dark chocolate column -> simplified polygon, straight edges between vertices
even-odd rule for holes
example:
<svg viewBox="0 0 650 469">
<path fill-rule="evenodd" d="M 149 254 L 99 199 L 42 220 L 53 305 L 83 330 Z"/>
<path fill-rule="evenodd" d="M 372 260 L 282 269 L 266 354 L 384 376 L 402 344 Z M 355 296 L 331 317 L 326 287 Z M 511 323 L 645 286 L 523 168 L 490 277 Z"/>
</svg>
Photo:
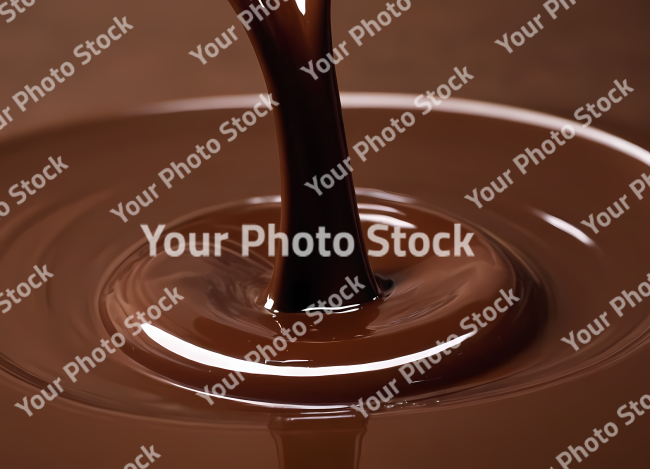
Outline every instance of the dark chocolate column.
<svg viewBox="0 0 650 469">
<path fill-rule="evenodd" d="M 295 0 L 269 0 L 269 6 L 278 8 L 274 11 L 261 6 L 262 2 L 255 0 L 229 0 L 237 13 L 255 8 L 263 20 L 254 17 L 250 25 L 249 35 L 263 70 L 267 86 L 273 98 L 280 105 L 274 110 L 280 154 L 282 210 L 281 231 L 289 236 L 290 243 L 296 233 L 305 232 L 315 236 L 321 226 L 333 235 L 344 232 L 350 233 L 354 239 L 356 250 L 347 258 L 336 256 L 332 249 L 332 238 L 328 241 L 331 257 L 319 256 L 316 241 L 314 251 L 310 256 L 302 258 L 295 255 L 291 249 L 288 257 L 277 256 L 272 280 L 266 292 L 275 302 L 273 308 L 283 312 L 296 312 L 319 300 L 324 300 L 344 286 L 346 277 L 356 278 L 365 286 L 349 303 L 360 303 L 372 300 L 378 295 L 379 289 L 370 267 L 362 235 L 351 174 L 337 181 L 331 189 L 321 188 L 323 194 L 319 195 L 304 184 L 335 169 L 339 175 L 348 155 L 334 64 L 327 57 L 339 58 L 332 51 L 330 20 L 330 0 L 306 0 L 305 13 L 301 12 Z M 332 68 L 326 73 L 318 72 L 315 63 L 324 58 Z M 307 66 L 312 60 L 318 80 L 299 68 Z M 339 57 L 346 57 L 342 50 Z"/>
</svg>

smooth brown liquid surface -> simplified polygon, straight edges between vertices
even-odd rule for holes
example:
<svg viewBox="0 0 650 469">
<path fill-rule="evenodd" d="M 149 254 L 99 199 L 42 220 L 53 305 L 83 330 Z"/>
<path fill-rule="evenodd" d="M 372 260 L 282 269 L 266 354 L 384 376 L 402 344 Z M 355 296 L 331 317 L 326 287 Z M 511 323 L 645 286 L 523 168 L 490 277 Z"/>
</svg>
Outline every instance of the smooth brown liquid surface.
<svg viewBox="0 0 650 469">
<path fill-rule="evenodd" d="M 268 429 L 270 417 L 336 416 L 335 411 L 287 410 L 215 398 L 213 407 L 193 393 L 222 379 L 210 376 L 221 371 L 207 369 L 178 357 L 173 359 L 142 334 L 136 338 L 152 351 L 147 362 L 125 347 L 72 384 L 61 369 L 77 355 L 87 356 L 114 327 L 100 311 L 110 279 L 147 246 L 138 224 L 181 226 L 197 218 L 214 226 L 224 205 L 277 193 L 279 182 L 273 124 L 262 121 L 244 138 L 224 147 L 219 154 L 126 224 L 107 212 L 119 202 L 129 200 L 153 182 L 161 168 L 186 156 L 197 144 L 215 136 L 213 125 L 241 112 L 224 110 L 152 116 L 100 122 L 10 143 L 2 147 L 7 170 L 0 181 L 6 187 L 42 168 L 49 154 L 61 154 L 70 171 L 5 219 L 1 236 L 3 251 L 2 285 L 16 286 L 34 266 L 46 264 L 56 277 L 46 287 L 2 317 L 2 404 L 7 411 L 6 429 L 24 428 L 31 434 L 44 434 L 62 461 L 80 461 L 87 466 L 97 464 L 94 456 L 79 456 L 78 444 L 103 454 L 109 437 L 120 434 L 123 440 L 112 440 L 113 454 L 104 456 L 106 467 L 127 464 L 140 441 L 165 451 L 159 467 L 204 466 L 218 460 L 233 467 L 277 467 L 276 445 Z M 644 164 L 612 149 L 578 138 L 519 184 L 504 192 L 489 210 L 478 211 L 462 198 L 473 187 L 482 187 L 494 168 L 511 164 L 512 155 L 548 137 L 548 130 L 486 118 L 439 113 L 418 121 L 406 138 L 364 164 L 354 164 L 358 184 L 384 192 L 362 191 L 359 201 L 401 210 L 395 218 L 434 224 L 440 212 L 452 213 L 490 235 L 485 249 L 496 244 L 511 253 L 522 252 L 533 270 L 542 273 L 539 283 L 549 300 L 543 323 L 521 348 L 504 357 L 495 356 L 470 373 L 436 389 L 437 366 L 446 366 L 447 359 L 461 360 L 473 337 L 425 375 L 435 381 L 423 392 L 398 381 L 401 394 L 370 419 L 361 448 L 360 467 L 394 467 L 397 459 L 409 467 L 431 467 L 432 462 L 471 468 L 485 461 L 499 461 L 500 467 L 524 468 L 532 458 L 553 465 L 555 455 L 590 431 L 591 418 L 598 425 L 616 419 L 615 408 L 644 394 L 650 383 L 639 371 L 648 359 L 644 344 L 648 323 L 643 307 L 638 305 L 577 354 L 559 339 L 591 322 L 621 290 L 634 288 L 648 272 L 637 247 L 645 243 L 643 230 L 648 211 L 639 203 L 589 247 L 540 219 L 533 207 L 578 225 L 584 217 L 584 204 L 575 198 L 587 193 L 595 206 L 604 206 L 646 168 Z M 434 269 L 416 269 L 442 260 L 433 258 L 398 264 L 396 259 L 371 258 L 378 275 L 402 272 L 378 317 L 361 326 L 371 330 L 390 312 L 389 305 L 426 298 L 429 289 L 416 287 L 436 275 Z M 184 293 L 181 283 L 197 273 L 181 269 L 162 277 L 167 260 L 163 255 L 158 273 L 123 284 L 139 294 L 125 303 L 128 315 L 143 310 L 162 294 L 156 281 Z M 400 110 L 346 110 L 347 129 L 353 142 L 381 127 Z M 619 452 L 620 445 L 633 445 L 643 439 L 645 422 L 638 422 L 597 459 L 603 468 L 623 462 L 635 468 L 635 449 Z M 339 425 L 342 420 L 322 418 L 328 425 L 331 438 L 299 433 L 306 427 L 271 427 L 274 436 L 322 441 L 324 453 L 344 433 L 352 445 L 359 434 Z M 65 393 L 30 418 L 12 404 L 34 394 L 62 375 Z M 9 462 L 18 468 L 58 465 L 21 446 L 30 442 L 7 432 Z M 196 330 L 213 331 L 226 314 L 201 319 L 195 308 L 186 309 Z M 277 202 L 250 214 L 250 221 L 280 216 Z M 272 272 L 271 258 L 265 257 L 257 285 L 262 288 Z M 457 320 L 452 329 L 431 331 L 432 343 L 459 331 Z M 186 338 L 207 347 L 211 339 L 187 330 Z M 498 293 L 490 288 L 483 292 L 475 312 Z M 504 451 L 504 440 L 526 448 L 525 452 Z M 369 387 L 359 378 L 360 392 L 348 403 L 354 403 Z M 200 305 L 212 290 L 207 288 L 192 301 Z M 485 329 L 485 339 L 497 344 L 499 335 Z M 204 278 L 215 283 L 223 278 L 207 271 Z M 195 265 L 195 259 L 178 258 L 179 265 Z M 303 464 L 314 464 L 313 453 L 303 455 Z M 336 337 L 343 350 L 352 337 Z M 444 162 L 430 157 L 431 153 L 449 156 Z M 270 329 L 258 331 L 256 338 L 269 337 Z M 275 394 L 262 388 L 258 399 Z M 460 268 L 465 259 L 444 269 Z M 331 357 L 352 362 L 354 356 Z M 592 168 L 589 179 L 584 177 L 586 166 Z M 186 369 L 187 383 L 177 373 Z M 270 314 L 259 309 L 260 321 Z M 355 353 L 371 353 L 362 346 Z M 475 451 L 463 451 L 469 443 Z"/>
<path fill-rule="evenodd" d="M 473 244 L 474 257 L 424 258 L 400 258 L 394 254 L 375 259 L 373 268 L 380 276 L 393 279 L 395 284 L 388 297 L 360 305 L 355 295 L 350 301 L 359 304 L 354 312 L 311 317 L 304 313 L 270 313 L 255 303 L 272 274 L 266 250 L 258 247 L 250 258 L 242 258 L 236 227 L 254 223 L 265 225 L 280 219 L 279 204 L 268 200 L 250 201 L 211 209 L 209 213 L 168 229 L 182 234 L 223 232 L 230 227 L 231 239 L 221 247 L 225 250 L 221 257 L 196 258 L 188 254 L 175 259 L 162 252 L 154 258 L 149 257 L 149 245 L 142 247 L 120 266 L 104 289 L 106 308 L 102 318 L 110 334 L 119 332 L 127 336 L 126 353 L 161 375 L 200 389 L 205 379 L 223 379 L 230 371 L 179 361 L 175 354 L 156 344 L 145 333 L 132 338 L 124 320 L 143 304 L 153 304 L 172 279 L 187 299 L 156 321 L 155 326 L 193 345 L 241 360 L 258 345 L 272 347 L 274 339 L 298 322 L 308 325 L 306 333 L 266 363 L 278 366 L 303 366 L 314 368 L 372 363 L 409 355 L 429 349 L 452 334 L 468 333 L 458 328 L 461 319 L 494 302 L 501 290 L 512 291 L 521 300 L 463 346 L 463 353 L 448 356 L 433 370 L 401 393 L 410 396 L 445 387 L 459 378 L 493 365 L 504 352 L 525 346 L 545 319 L 546 303 L 541 282 L 519 259 L 505 256 L 495 241 L 477 234 Z M 348 404 L 381 388 L 395 376 L 395 366 L 381 371 L 319 377 L 279 377 L 250 374 L 229 396 L 256 401 L 291 404 Z M 374 196 L 364 195 L 359 198 L 363 217 L 390 213 L 395 221 L 408 222 L 427 233 L 453 231 L 453 220 L 415 206 L 382 199 L 380 193 Z M 345 278 L 333 278 L 330 282 L 338 287 L 346 284 Z M 364 232 L 370 223 L 362 222 Z"/>
</svg>

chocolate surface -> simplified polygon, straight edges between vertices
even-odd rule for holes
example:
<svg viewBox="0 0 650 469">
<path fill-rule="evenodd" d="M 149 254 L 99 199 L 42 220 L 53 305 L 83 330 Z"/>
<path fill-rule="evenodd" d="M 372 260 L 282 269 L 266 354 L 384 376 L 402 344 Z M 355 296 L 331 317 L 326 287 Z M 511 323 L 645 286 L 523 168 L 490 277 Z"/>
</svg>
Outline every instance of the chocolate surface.
<svg viewBox="0 0 650 469">
<path fill-rule="evenodd" d="M 512 156 L 547 137 L 548 129 L 493 119 L 441 112 L 422 118 L 403 141 L 364 163 L 354 163 L 358 185 L 374 189 L 360 194 L 360 203 L 384 194 L 380 205 L 423 213 L 417 207 L 451 214 L 486 233 L 509 253 L 525 253 L 526 265 L 533 266 L 549 302 L 543 326 L 517 352 L 456 381 L 444 390 L 414 394 L 395 369 L 401 394 L 389 408 L 371 415 L 361 449 L 361 467 L 390 467 L 397 454 L 413 467 L 429 467 L 432 458 L 470 468 L 472 455 L 455 451 L 461 434 L 479 448 L 475 457 L 501 461 L 504 467 L 521 467 L 533 455 L 552 464 L 555 456 L 583 433 L 587 416 L 596 411 L 594 426 L 616 418 L 616 407 L 643 395 L 644 374 L 633 374 L 644 360 L 645 316 L 642 304 L 618 319 L 607 303 L 622 290 L 635 288 L 647 275 L 636 248 L 643 242 L 642 226 L 647 213 L 642 201 L 631 201 L 628 213 L 587 245 L 546 222 L 532 208 L 578 225 L 585 215 L 582 206 L 566 202 L 587 193 L 595 206 L 607 206 L 620 191 L 603 191 L 603 187 L 620 187 L 621 192 L 646 168 L 643 162 L 580 136 L 523 178 L 514 175 L 515 184 L 481 211 L 462 197 L 474 187 L 483 187 L 491 168 L 512 166 Z M 234 465 L 276 467 L 276 448 L 267 430 L 269 415 L 292 416 L 297 411 L 251 405 L 215 398 L 214 406 L 194 394 L 197 388 L 217 383 L 222 378 L 183 382 L 152 371 L 123 348 L 72 384 L 61 369 L 76 356 L 88 356 L 112 330 L 101 314 L 102 293 L 119 267 L 147 246 L 138 223 L 177 225 L 218 212 L 212 207 L 276 193 L 279 183 L 272 121 L 261 121 L 246 139 L 238 139 L 171 189 L 161 188 L 159 198 L 126 224 L 109 212 L 118 202 L 130 200 L 156 180 L 159 170 L 213 136 L 211 124 L 241 113 L 235 109 L 146 116 L 99 122 L 6 145 L 2 149 L 10 169 L 2 178 L 6 185 L 42 169 L 52 148 L 70 168 L 51 184 L 61 183 L 54 192 L 38 194 L 5 218 L 3 234 L 4 260 L 15 267 L 2 271 L 3 285 L 18 285 L 33 266 L 46 264 L 55 277 L 42 289 L 4 315 L 7 325 L 2 331 L 4 400 L 11 422 L 7 428 L 28 428 L 30 432 L 59 428 L 63 419 L 67 434 L 56 436 L 57 452 L 74 457 L 75 440 L 99 449 L 104 444 L 88 439 L 112 430 L 137 439 L 145 434 L 162 447 L 174 447 L 173 441 L 192 439 L 193 455 L 185 449 L 171 450 L 158 464 L 198 463 L 216 455 Z M 384 125 L 396 110 L 345 110 L 350 139 L 355 142 Z M 577 353 L 559 339 L 582 328 L 605 310 L 609 310 L 612 326 Z M 59 376 L 66 391 L 31 418 L 12 405 L 44 388 Z M 643 437 L 645 422 L 641 420 L 598 455 L 598 464 L 625 460 L 634 468 L 635 452 L 620 456 L 618 448 Z M 503 453 L 496 437 L 527 446 L 527 454 Z M 124 448 L 117 444 L 113 464 L 129 461 L 131 449 L 125 437 Z M 157 293 L 130 300 L 135 311 L 148 307 Z M 414 436 L 422 431 L 437 442 L 435 455 Z M 261 453 L 241 455 L 237 447 L 254 443 Z M 188 274 L 180 272 L 166 277 L 173 289 Z M 231 442 L 227 450 L 222 444 L 202 446 L 208 437 Z M 68 185 L 65 179 L 74 170 L 85 176 Z M 370 258 L 380 275 L 385 258 Z M 584 166 L 603 169 L 584 179 Z M 585 389 L 600 389 L 599 398 L 585 394 Z M 444 164 L 428 154 L 450 155 Z M 487 428 L 498 428 L 498 435 L 482 435 Z M 160 290 L 151 282 L 139 292 Z M 433 342 L 459 330 L 431 336 Z M 554 180 L 554 192 L 548 193 L 549 176 Z M 483 299 L 492 299 L 496 291 L 486 291 Z M 464 188 L 451 183 L 453 179 L 465 181 Z M 97 142 L 103 142 L 102 154 L 97 155 Z M 36 465 L 38 454 L 26 459 Z M 618 242 L 624 232 L 630 242 Z M 521 426 L 530 432 L 524 441 Z M 546 442 L 533 446 L 536 437 Z M 180 357 L 176 366 L 188 365 Z M 159 136 L 153 145 L 149 135 Z"/>
</svg>

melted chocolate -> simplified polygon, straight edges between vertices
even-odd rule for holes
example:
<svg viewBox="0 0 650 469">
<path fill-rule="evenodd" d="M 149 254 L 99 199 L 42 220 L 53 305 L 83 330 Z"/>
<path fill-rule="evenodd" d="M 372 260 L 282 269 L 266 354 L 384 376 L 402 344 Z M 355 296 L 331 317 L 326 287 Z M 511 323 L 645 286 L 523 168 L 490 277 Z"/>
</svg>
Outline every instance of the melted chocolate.
<svg viewBox="0 0 650 469">
<path fill-rule="evenodd" d="M 407 135 L 355 170 L 366 190 L 358 190 L 358 204 L 350 175 L 319 198 L 303 184 L 329 171 L 348 157 L 334 70 L 315 81 L 298 68 L 331 52 L 328 0 L 308 1 L 304 14 L 290 1 L 261 22 L 254 22 L 251 34 L 271 95 L 281 104 L 275 111 L 279 156 L 270 123 L 261 122 L 189 176 L 193 182 L 168 190 L 125 225 L 107 212 L 119 202 L 133 199 L 164 165 L 210 137 L 201 130 L 230 117 L 232 109 L 148 116 L 93 123 L 4 145 L 5 163 L 18 169 L 0 175 L 5 187 L 42 166 L 44 154 L 59 153 L 70 167 L 70 181 L 62 178 L 4 220 L 2 285 L 18 285 L 30 265 L 45 265 L 56 275 L 44 289 L 6 315 L 0 332 L 3 406 L 35 394 L 62 375 L 64 392 L 37 414 L 55 444 L 61 461 L 78 460 L 86 468 L 97 462 L 75 453 L 105 431 L 121 432 L 105 462 L 117 467 L 132 460 L 134 447 L 153 443 L 170 467 L 197 467 L 216 460 L 225 466 L 301 468 L 357 468 L 361 460 L 369 467 L 476 467 L 489 461 L 507 468 L 529 467 L 531 460 L 548 460 L 591 429 L 586 420 L 566 419 L 568 415 L 602 408 L 575 407 L 585 400 L 581 382 L 600 389 L 628 377 L 648 360 L 634 348 L 648 337 L 647 318 L 630 313 L 576 354 L 558 339 L 571 330 L 583 327 L 621 288 L 630 289 L 646 275 L 635 246 L 646 240 L 636 231 L 625 244 L 612 228 L 590 244 L 547 223 L 549 213 L 576 226 L 584 212 L 567 200 L 588 189 L 595 205 L 611 203 L 602 183 L 625 185 L 646 167 L 614 149 L 578 137 L 562 150 L 564 160 L 549 160 L 481 211 L 462 198 L 471 188 L 487 186 L 486 176 L 510 164 L 512 155 L 548 137 L 548 129 L 467 114 L 434 113 L 411 129 Z M 409 356 L 462 333 L 461 322 L 507 293 L 519 299 L 482 329 L 407 383 L 396 365 L 373 371 L 319 376 L 277 376 L 213 366 L 154 340 L 153 329 L 208 352 L 244 361 L 250 352 L 271 346 L 299 321 L 309 326 L 306 332 L 264 363 L 273 369 L 347 367 Z M 388 214 L 398 224 L 408 224 L 427 234 L 450 230 L 456 222 L 474 233 L 474 257 L 367 257 L 363 238 L 371 219 Z M 349 258 L 277 257 L 274 265 L 261 248 L 243 258 L 237 233 L 243 224 L 279 223 L 283 233 L 349 232 L 358 248 Z M 221 257 L 150 256 L 138 224 L 166 223 L 168 232 L 232 232 Z M 350 301 L 357 309 L 346 314 L 324 315 L 319 323 L 301 310 L 339 290 L 348 276 L 365 286 Z M 97 349 L 100 339 L 122 333 L 126 344 L 73 382 L 65 378 L 61 367 Z M 383 127 L 396 110 L 348 110 L 348 130 L 356 140 Z M 165 295 L 173 303 L 149 328 L 134 335 L 133 319 Z M 32 441 L 21 441 L 10 457 L 14 468 L 29 460 L 30 467 L 55 466 L 28 451 Z M 526 439 L 543 439 L 553 446 L 505 452 L 503 442 L 516 443 L 527 425 Z M 350 406 L 384 391 L 381 404 L 368 418 Z M 612 410 L 630 397 L 615 386 L 609 390 Z M 7 419 L 9 427 L 24 425 L 28 417 L 17 409 Z M 267 197 L 278 192 L 276 157 L 280 157 L 281 197 Z M 588 181 L 582 181 L 585 166 L 599 162 Z M 230 0 L 237 12 L 256 2 Z M 260 298 L 274 299 L 274 313 L 262 307 Z M 550 195 L 545 184 L 553 175 L 557 192 Z M 596 455 L 606 468 L 615 464 L 603 453 Z M 182 301 L 173 301 L 166 290 L 177 289 Z M 640 223 L 641 209 L 625 216 Z M 380 292 L 376 277 L 391 279 Z M 223 382 L 225 397 L 214 391 Z M 604 247 L 618 256 L 602 256 Z"/>
<path fill-rule="evenodd" d="M 265 296 L 274 300 L 274 309 L 286 312 L 300 311 L 322 298 L 326 298 L 339 288 L 339 279 L 358 276 L 361 283 L 368 286 L 358 299 L 361 303 L 376 299 L 380 291 L 369 264 L 361 230 L 351 175 L 338 182 L 321 196 L 310 191 L 303 185 L 315 176 L 320 177 L 343 162 L 348 154 L 335 69 L 316 80 L 299 69 L 311 60 L 315 61 L 332 53 L 330 18 L 331 0 L 308 0 L 303 14 L 293 0 L 289 2 L 278 2 L 281 6 L 262 21 L 253 20 L 249 34 L 261 65 L 269 92 L 280 105 L 274 112 L 280 156 L 280 165 L 282 176 L 282 214 L 280 230 L 292 239 L 299 232 L 315 234 L 321 226 L 331 233 L 350 233 L 353 237 L 356 248 L 350 257 L 323 257 L 315 253 L 306 257 L 299 257 L 292 253 L 287 257 L 278 256 L 275 261 L 273 276 Z M 253 0 L 229 0 L 238 14 L 252 6 L 260 8 L 258 2 Z"/>
<path fill-rule="evenodd" d="M 360 454 L 363 465 L 393 467 L 396 453 L 412 467 L 427 466 L 434 460 L 469 468 L 478 461 L 504 461 L 503 468 L 525 467 L 531 457 L 553 464 L 555 455 L 591 430 L 584 415 L 602 412 L 602 424 L 615 418 L 616 407 L 644 394 L 643 382 L 624 384 L 648 360 L 639 345 L 648 333 L 643 307 L 632 309 L 577 354 L 559 339 L 586 326 L 621 290 L 634 288 L 646 275 L 647 265 L 639 261 L 638 246 L 644 242 L 642 230 L 630 229 L 643 223 L 647 213 L 639 202 L 589 246 L 542 220 L 537 209 L 577 225 L 584 216 L 584 205 L 568 203 L 577 193 L 589 193 L 594 206 L 610 205 L 612 196 L 602 186 L 624 187 L 646 170 L 643 163 L 615 150 L 578 137 L 499 196 L 488 209 L 479 210 L 462 198 L 470 189 L 486 185 L 486 176 L 511 164 L 513 154 L 548 137 L 548 129 L 464 114 L 436 113 L 414 126 L 405 138 L 363 165 L 355 164 L 355 175 L 363 186 L 375 189 L 359 191 L 360 215 L 384 213 L 427 230 L 446 230 L 457 219 L 477 234 L 477 263 L 464 258 L 370 258 L 376 273 L 395 279 L 388 295 L 349 315 L 329 316 L 288 353 L 299 356 L 325 346 L 329 353 L 313 354 L 323 365 L 394 356 L 458 333 L 458 321 L 471 310 L 477 312 L 493 301 L 502 286 L 531 291 L 527 305 L 452 351 L 416 385 L 407 385 L 396 368 L 381 384 L 375 377 L 352 376 L 347 382 L 325 382 L 314 409 L 284 409 L 292 391 L 282 389 L 289 381 L 262 380 L 246 373 L 243 385 L 234 389 L 260 405 L 212 397 L 213 405 L 195 394 L 229 374 L 171 354 L 142 333 L 133 337 L 110 304 L 117 298 L 128 316 L 144 310 L 163 295 L 162 288 L 177 288 L 186 298 L 154 323 L 196 345 L 241 356 L 279 334 L 280 326 L 300 319 L 300 313 L 272 315 L 253 301 L 269 281 L 273 267 L 269 256 L 204 258 L 145 257 L 147 243 L 138 224 L 166 224 L 169 230 L 215 231 L 224 222 L 233 234 L 242 221 L 263 224 L 280 218 L 279 198 L 250 200 L 274 193 L 279 185 L 273 122 L 263 121 L 173 188 L 160 190 L 160 197 L 126 225 L 108 211 L 121 202 L 131 200 L 156 179 L 157 172 L 212 136 L 213 125 L 241 112 L 229 109 L 138 117 L 93 123 L 3 145 L 8 172 L 0 177 L 4 188 L 43 168 L 45 155 L 60 154 L 69 171 L 3 220 L 3 286 L 18 285 L 35 265 L 45 265 L 56 276 L 4 316 L 0 333 L 3 394 L 8 426 L 28 425 L 51 436 L 63 461 L 79 458 L 77 440 L 100 453 L 107 438 L 92 439 L 108 431 L 130 436 L 112 443 L 115 453 L 105 458 L 117 467 L 131 461 L 139 444 L 154 444 L 169 464 L 199 464 L 208 457 L 233 466 L 275 467 L 277 457 L 269 427 L 286 459 L 310 466 L 325 458 L 313 448 L 328 456 L 343 434 L 354 447 L 365 426 L 336 430 L 338 414 L 397 378 L 400 394 L 371 416 Z M 129 342 L 72 384 L 61 368 L 78 356 L 87 356 L 119 326 Z M 383 125 L 400 110 L 345 110 L 348 133 L 356 142 Z M 38 393 L 59 376 L 65 392 L 30 418 L 13 404 Z M 521 425 L 527 425 L 527 437 L 549 442 L 524 453 L 503 453 L 502 441 L 521 441 Z M 457 377 L 449 363 L 483 352 L 484 360 Z M 607 389 L 607 401 L 585 399 L 585 389 Z M 174 450 L 189 431 L 196 446 Z M 596 162 L 601 170 L 584 180 L 584 167 Z M 471 441 L 480 451 L 460 452 L 460 441 Z M 645 434 L 631 427 L 625 438 L 632 442 Z M 313 405 L 317 398 L 308 394 L 293 403 Z M 38 457 L 20 449 L 20 457 L 39 465 Z M 297 415 L 322 417 L 311 420 L 281 422 Z M 227 337 L 238 330 L 250 335 L 236 342 Z M 444 165 L 428 154 L 449 155 Z M 318 407 L 333 402 L 344 407 L 329 410 Z M 547 182 L 553 176 L 556 189 L 549 195 Z M 244 384 L 258 382 L 256 395 Z M 357 458 L 343 451 L 348 466 Z M 431 326 L 418 335 L 418 323 Z M 424 434 L 437 445 L 423 444 Z M 82 463 L 92 466 L 96 454 Z M 12 439 L 18 449 L 26 442 Z M 630 242 L 620 243 L 622 232 Z"/>
<path fill-rule="evenodd" d="M 209 213 L 168 229 L 189 238 L 189 233 L 231 232 L 221 257 L 167 256 L 160 245 L 157 257 L 150 258 L 148 244 L 133 253 L 113 275 L 104 289 L 106 306 L 103 318 L 110 333 L 120 332 L 127 337 L 126 353 L 149 368 L 171 379 L 199 389 L 207 378 L 223 380 L 233 369 L 216 369 L 188 360 L 179 360 L 177 354 L 152 341 L 148 334 L 132 335 L 124 321 L 144 304 L 155 304 L 172 277 L 177 279 L 174 285 L 186 299 L 154 323 L 155 327 L 198 347 L 241 360 L 260 348 L 273 348 L 274 340 L 283 338 L 282 330 L 296 331 L 295 323 L 305 324 L 308 331 L 284 348 L 255 359 L 276 366 L 301 366 L 315 368 L 372 363 L 410 355 L 429 349 L 453 335 L 460 336 L 469 332 L 458 325 L 464 318 L 494 303 L 501 295 L 500 290 L 513 292 L 518 301 L 454 353 L 447 351 L 432 370 L 401 391 L 401 396 L 412 396 L 442 389 L 464 377 L 494 366 L 501 354 L 526 345 L 547 311 L 541 281 L 520 259 L 505 253 L 495 240 L 476 233 L 472 244 L 475 257 L 397 257 L 394 253 L 375 259 L 374 268 L 382 277 L 395 279 L 395 285 L 385 298 L 359 305 L 356 294 L 349 300 L 358 304 L 346 314 L 269 313 L 255 302 L 271 275 L 271 268 L 265 247 L 256 248 L 250 258 L 242 257 L 240 240 L 236 228 L 250 223 L 264 225 L 280 219 L 280 205 L 270 199 L 250 201 L 212 208 Z M 396 376 L 396 366 L 377 371 L 317 377 L 294 377 L 247 374 L 245 379 L 229 396 L 254 401 L 292 404 L 348 404 L 379 389 Z M 388 223 L 410 224 L 427 233 L 453 231 L 454 220 L 411 204 L 399 203 L 377 197 L 362 194 L 360 208 L 365 219 L 391 213 Z M 345 277 L 331 279 L 335 293 L 346 283 Z M 371 223 L 361 222 L 365 232 Z M 183 277 L 177 277 L 174 272 L 184 272 Z"/>
</svg>

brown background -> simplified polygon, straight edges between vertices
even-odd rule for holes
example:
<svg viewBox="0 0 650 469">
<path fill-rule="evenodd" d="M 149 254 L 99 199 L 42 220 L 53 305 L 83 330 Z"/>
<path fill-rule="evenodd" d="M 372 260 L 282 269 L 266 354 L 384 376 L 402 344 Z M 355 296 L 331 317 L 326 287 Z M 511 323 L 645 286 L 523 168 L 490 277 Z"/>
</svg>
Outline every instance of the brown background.
<svg viewBox="0 0 650 469">
<path fill-rule="evenodd" d="M 648 66 L 650 3 L 639 0 L 579 0 L 569 11 L 562 9 L 554 22 L 543 8 L 543 1 L 502 0 L 486 1 L 472 0 L 434 1 L 412 0 L 413 7 L 374 38 L 368 38 L 362 49 L 351 43 L 351 56 L 338 66 L 340 90 L 422 93 L 445 82 L 455 66 L 464 67 L 477 78 L 456 96 L 514 105 L 572 118 L 574 110 L 605 95 L 615 79 L 626 79 L 635 92 L 593 124 L 648 148 L 650 137 L 645 130 L 650 113 L 650 70 Z M 266 89 L 252 49 L 241 26 L 226 0 L 212 1 L 125 1 L 39 0 L 8 25 L 0 16 L 0 107 L 11 106 L 15 121 L 0 132 L 0 142 L 24 132 L 117 112 L 155 101 L 213 95 L 256 93 Z M 385 0 L 333 1 L 334 42 L 351 41 L 347 31 L 363 19 L 374 19 L 385 7 Z M 67 60 L 76 66 L 76 74 L 22 114 L 10 97 L 28 84 L 34 85 Z M 135 28 L 84 67 L 73 54 L 75 46 L 106 32 L 114 17 L 125 17 Z M 206 44 L 235 23 L 240 40 L 204 65 L 187 53 L 201 44 Z M 511 54 L 493 41 L 520 28 L 540 13 L 545 29 Z"/>
</svg>

